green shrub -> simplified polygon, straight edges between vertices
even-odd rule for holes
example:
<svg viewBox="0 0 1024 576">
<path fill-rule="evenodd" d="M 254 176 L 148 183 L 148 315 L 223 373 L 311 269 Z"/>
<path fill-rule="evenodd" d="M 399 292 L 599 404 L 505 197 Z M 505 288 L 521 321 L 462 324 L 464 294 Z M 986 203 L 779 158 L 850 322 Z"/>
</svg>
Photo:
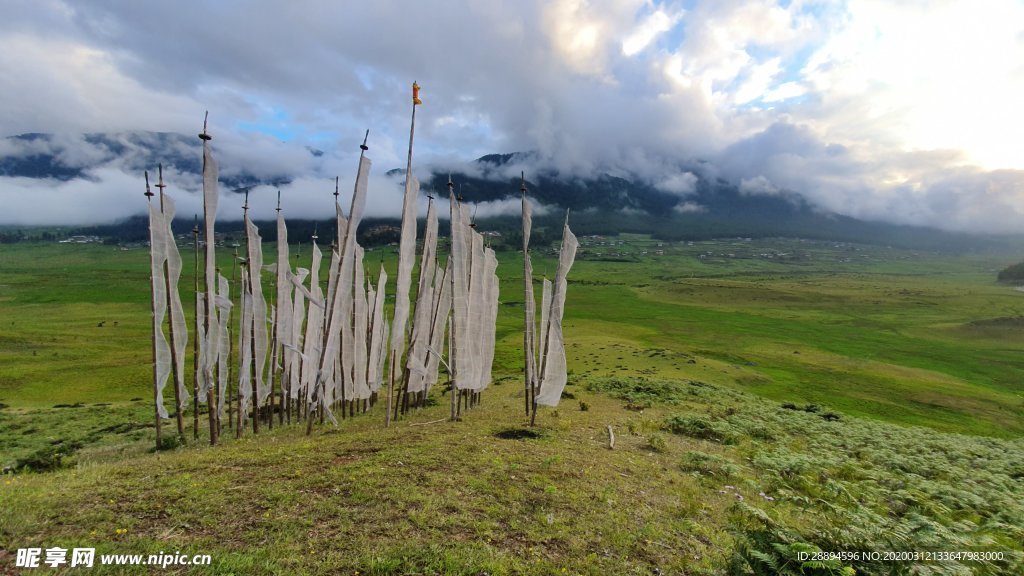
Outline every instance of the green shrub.
<svg viewBox="0 0 1024 576">
<path fill-rule="evenodd" d="M 725 478 L 731 477 L 739 473 L 742 469 L 737 464 L 721 456 L 695 451 L 688 451 L 683 457 L 680 463 L 681 470 L 689 472 L 697 472 L 704 475 Z"/>
<path fill-rule="evenodd" d="M 807 556 L 823 551 L 817 545 L 802 540 L 800 535 L 786 528 L 771 518 L 765 511 L 741 502 L 736 502 L 730 511 L 730 523 L 734 530 L 736 543 L 730 563 L 730 573 L 740 574 L 800 576 L 853 576 L 858 573 L 853 567 L 845 565 L 836 558 L 823 561 L 804 560 Z"/>
<path fill-rule="evenodd" d="M 648 447 L 657 452 L 664 452 L 668 450 L 667 444 L 664 438 L 659 434 L 656 433 L 651 435 L 647 439 Z"/>
<path fill-rule="evenodd" d="M 1006 267 L 997 274 L 997 278 L 999 282 L 1003 282 L 1010 283 L 1024 281 L 1024 262 Z"/>
<path fill-rule="evenodd" d="M 666 428 L 674 434 L 681 435 L 718 442 L 725 444 L 733 444 L 737 442 L 740 436 L 726 421 L 713 421 L 705 417 L 693 415 L 675 415 L 666 420 Z"/>
<path fill-rule="evenodd" d="M 185 445 L 185 439 L 176 435 L 171 434 L 162 436 L 158 445 L 153 451 L 164 451 L 173 450 L 181 446 Z"/>
<path fill-rule="evenodd" d="M 592 391 L 605 393 L 614 398 L 625 400 L 630 404 L 636 406 L 649 406 L 656 403 L 663 404 L 677 404 L 688 396 L 685 384 L 681 382 L 647 378 L 643 377 L 611 377 L 591 379 L 587 384 L 587 389 Z"/>
<path fill-rule="evenodd" d="M 72 465 L 74 452 L 82 446 L 82 442 L 69 442 L 60 440 L 25 457 L 17 460 L 13 468 L 17 470 L 29 470 L 35 472 L 46 472 L 68 467 Z"/>
</svg>

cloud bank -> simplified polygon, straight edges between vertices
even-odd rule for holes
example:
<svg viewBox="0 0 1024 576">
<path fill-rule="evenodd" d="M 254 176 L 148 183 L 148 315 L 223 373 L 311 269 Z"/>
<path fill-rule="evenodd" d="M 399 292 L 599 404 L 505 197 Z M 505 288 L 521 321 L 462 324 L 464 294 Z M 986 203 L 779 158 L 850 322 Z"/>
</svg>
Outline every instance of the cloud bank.
<svg viewBox="0 0 1024 576">
<path fill-rule="evenodd" d="M 337 174 L 351 182 L 358 146 L 367 127 L 377 172 L 404 165 L 412 79 L 422 84 L 424 104 L 417 112 L 416 166 L 453 164 L 492 152 L 537 151 L 538 165 L 572 177 L 607 172 L 628 175 L 680 196 L 680 212 L 692 187 L 686 175 L 695 164 L 735 183 L 747 194 L 799 193 L 821 209 L 857 217 L 980 232 L 1021 232 L 1024 219 L 1024 159 L 1016 142 L 1024 131 L 1024 116 L 1017 111 L 1024 91 L 1024 6 L 1012 0 L 977 3 L 947 0 L 925 4 L 864 1 L 814 1 L 528 0 L 521 2 L 368 3 L 239 1 L 200 2 L 185 8 L 167 3 L 26 1 L 9 2 L 0 26 L 0 65 L 9 72 L 0 79 L 0 136 L 39 131 L 66 134 L 139 130 L 197 133 L 207 109 L 224 173 L 292 174 L 282 193 L 294 198 L 297 212 L 314 210 L 321 184 Z M 74 221 L 131 211 L 140 188 L 138 175 L 82 146 L 71 146 L 64 161 L 70 166 L 94 166 L 85 177 L 63 182 L 0 178 L 4 222 L 37 222 L 58 216 Z M 394 183 L 382 178 L 371 191 L 381 215 L 397 215 Z M 38 198 L 51 192 L 71 204 L 40 214 Z M 23 153 L 2 144 L 0 154 Z M 308 154 L 307 146 L 326 152 L 319 157 Z"/>
</svg>

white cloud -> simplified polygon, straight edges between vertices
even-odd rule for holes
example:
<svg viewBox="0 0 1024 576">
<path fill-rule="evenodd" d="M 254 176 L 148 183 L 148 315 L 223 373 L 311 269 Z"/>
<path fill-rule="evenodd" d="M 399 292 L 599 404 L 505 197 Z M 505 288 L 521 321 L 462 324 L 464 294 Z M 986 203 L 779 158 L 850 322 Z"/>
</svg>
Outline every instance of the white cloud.
<svg viewBox="0 0 1024 576">
<path fill-rule="evenodd" d="M 682 214 L 691 214 L 704 213 L 708 209 L 704 206 L 693 202 L 684 202 L 675 206 L 673 210 Z"/>
<path fill-rule="evenodd" d="M 610 40 L 624 24 L 629 22 L 641 2 L 621 1 L 610 0 L 591 2 L 584 0 L 554 0 L 546 3 L 543 12 L 543 25 L 554 53 L 575 73 L 608 80 L 612 79 L 608 72 L 608 68 L 612 44 Z"/>
<path fill-rule="evenodd" d="M 738 104 L 744 104 L 756 99 L 760 98 L 768 92 L 774 81 L 781 71 L 781 58 L 776 57 L 765 62 L 752 67 L 748 75 L 747 79 L 734 94 L 734 101 Z"/>
<path fill-rule="evenodd" d="M 621 43 L 622 53 L 627 56 L 633 56 L 647 48 L 658 36 L 674 27 L 683 16 L 683 11 L 677 12 L 671 15 L 661 10 L 656 10 L 639 24 Z"/>
<path fill-rule="evenodd" d="M 17 225 L 34 225 L 61 224 L 82 225 L 114 221 L 142 213 L 146 210 L 146 199 L 143 195 L 145 188 L 141 177 L 132 177 L 115 168 L 102 168 L 92 172 L 89 179 L 79 179 L 63 182 L 25 178 L 0 177 L 0 184 L 4 197 L 4 208 L 3 223 Z M 178 202 L 178 214 L 190 213 L 196 207 L 187 201 Z"/>
<path fill-rule="evenodd" d="M 806 88 L 797 82 L 785 82 L 766 92 L 761 96 L 761 100 L 768 103 L 781 101 L 802 96 L 807 93 Z"/>
<path fill-rule="evenodd" d="M 776 195 L 781 191 L 769 180 L 763 176 L 757 176 L 753 178 L 744 178 L 740 180 L 739 190 L 741 194 L 748 195 Z"/>
<path fill-rule="evenodd" d="M 517 198 L 505 198 L 505 199 L 475 203 L 467 203 L 466 205 L 473 218 L 487 218 L 501 216 L 519 216 L 522 212 L 522 206 L 521 199 Z M 550 207 L 540 203 L 535 200 L 531 200 L 531 205 L 532 213 L 536 216 L 543 215 L 549 213 Z M 445 199 L 439 206 L 444 205 L 444 218 L 447 218 L 448 203 Z"/>
<path fill-rule="evenodd" d="M 674 174 L 654 185 L 659 190 L 681 196 L 693 194 L 696 190 L 698 179 L 696 175 L 690 172 L 678 174 Z"/>
<path fill-rule="evenodd" d="M 819 112 L 821 121 L 828 124 L 835 138 L 883 140 L 905 150 L 961 149 L 967 151 L 971 160 L 986 168 L 1024 168 L 1024 159 L 1012 149 L 1024 129 L 1024 115 L 1013 112 L 1024 89 L 1024 5 L 1010 1 L 989 2 L 982 6 L 971 2 L 945 2 L 918 4 L 860 1 L 849 3 L 849 24 L 826 42 L 811 59 L 804 72 L 805 81 L 826 104 Z M 852 111 L 842 115 L 840 108 Z"/>
<path fill-rule="evenodd" d="M 0 125 L 7 134 L 44 131 L 69 132 L 97 130 L 151 129 L 156 130 L 181 128 L 185 109 L 199 110 L 199 106 L 189 98 L 152 90 L 124 74 L 108 51 L 71 40 L 16 34 L 0 35 L 0 65 L 6 72 L 0 95 L 0 106 L 6 111 Z"/>
<path fill-rule="evenodd" d="M 773 1 L 757 1 L 753 2 L 704 2 L 692 10 L 687 19 L 689 33 L 683 43 L 680 51 L 686 62 L 684 70 L 688 75 L 701 78 L 710 83 L 713 92 L 725 95 L 730 92 L 728 85 L 748 70 L 766 64 L 752 53 L 754 48 L 771 48 L 783 50 L 806 34 L 810 25 L 806 19 L 794 17 L 793 13 L 800 9 L 796 2 L 787 9 L 780 6 Z"/>
</svg>

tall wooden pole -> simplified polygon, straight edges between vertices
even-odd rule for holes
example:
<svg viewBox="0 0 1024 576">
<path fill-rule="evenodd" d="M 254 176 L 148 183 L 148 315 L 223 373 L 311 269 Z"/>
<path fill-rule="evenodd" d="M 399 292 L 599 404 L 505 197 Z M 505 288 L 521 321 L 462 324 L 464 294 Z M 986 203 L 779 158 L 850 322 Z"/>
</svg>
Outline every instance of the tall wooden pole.
<svg viewBox="0 0 1024 576">
<path fill-rule="evenodd" d="M 215 314 L 214 291 L 211 287 L 215 285 L 215 278 L 209 278 L 210 267 L 216 263 L 210 261 L 215 259 L 215 238 L 209 232 L 204 239 L 206 243 L 204 276 L 206 288 L 206 311 L 204 325 L 204 335 L 209 335 L 211 314 Z M 217 400 L 214 382 L 209 382 L 207 394 L 207 403 L 209 415 L 210 437 L 210 445 L 216 445 L 218 438 L 217 420 L 216 416 L 217 408 Z M 205 185 L 204 187 L 204 221 L 206 225 L 206 230 L 212 230 L 211 223 L 215 217 L 210 211 L 205 201 Z M 208 112 L 204 118 L 203 132 L 197 135 L 205 144 L 213 138 L 207 132 Z M 207 172 L 206 159 L 206 154 L 204 154 L 203 167 L 204 180 Z M 207 337 L 207 348 L 212 339 Z"/>
<path fill-rule="evenodd" d="M 247 297 L 248 260 L 241 260 L 240 297 L 241 314 L 239 325 L 241 333 L 244 328 L 245 321 L 244 317 L 245 311 L 245 306 L 244 302 Z M 244 409 L 242 402 L 242 396 L 241 392 L 243 384 L 240 379 L 238 386 L 236 418 L 236 438 L 241 438 L 243 429 Z M 242 359 L 242 351 L 241 347 L 242 339 L 240 339 L 239 359 Z M 243 373 L 243 368 L 239 366 L 239 373 Z"/>
<path fill-rule="evenodd" d="M 193 342 L 193 366 L 194 372 L 193 389 L 193 409 L 194 439 L 198 441 L 199 418 L 198 401 L 199 397 L 198 386 L 201 376 L 199 361 L 199 340 L 203 337 L 202 328 L 202 321 L 203 315 L 200 314 L 199 305 L 200 284 L 199 277 L 199 230 L 197 217 L 194 222 L 193 232 L 194 242 L 194 288 L 196 308 L 195 314 L 195 328 Z"/>
<path fill-rule="evenodd" d="M 220 366 L 219 360 L 221 339 L 220 330 L 221 323 L 226 320 L 220 317 L 218 311 L 218 332 L 216 336 L 216 345 L 218 352 L 218 361 L 216 365 L 217 371 L 215 381 L 215 396 L 217 400 L 217 407 L 214 409 L 216 434 L 219 439 L 223 429 L 223 424 L 222 419 L 224 408 L 222 401 L 221 403 Z M 230 382 L 230 337 L 228 338 L 229 346 L 229 357 L 225 364 L 229 373 L 226 382 Z M 230 335 L 230 316 L 231 312 L 229 307 L 226 332 Z M 221 273 L 220 267 L 216 267 L 215 272 L 218 279 L 218 293 L 219 291 L 219 280 Z M 229 402 L 228 398 L 227 389 L 224 392 L 224 403 Z M 230 299 L 230 284 L 229 291 L 225 297 Z"/>
<path fill-rule="evenodd" d="M 435 335 L 435 327 L 437 316 L 440 312 L 440 297 L 441 287 L 445 282 L 449 280 L 447 274 L 448 270 L 444 269 L 441 277 L 440 284 L 436 285 L 434 290 L 437 295 L 437 301 L 432 297 L 429 303 L 431 311 L 428 318 L 426 341 L 427 342 L 426 349 L 427 359 L 424 364 L 424 370 L 429 362 L 429 355 L 432 353 L 429 347 Z M 418 409 L 424 407 L 429 391 L 424 384 L 424 389 L 416 393 L 414 398 L 415 402 L 414 406 Z M 407 367 L 403 376 L 404 380 L 403 386 L 407 390 L 411 376 L 411 372 Z M 435 249 L 433 269 L 438 269 L 438 260 Z M 429 200 L 431 203 L 434 197 L 428 195 Z M 421 266 L 421 275 L 423 273 Z"/>
<path fill-rule="evenodd" d="M 227 388 L 225 392 L 225 399 L 227 411 L 229 428 L 234 428 L 233 412 L 232 407 L 233 405 L 231 392 L 233 380 L 232 376 L 233 358 L 234 349 L 233 340 L 230 336 L 230 331 L 233 321 L 233 314 L 234 308 L 233 305 L 229 311 L 228 320 L 228 340 L 229 344 L 227 365 L 228 367 Z M 230 294 L 231 288 L 236 282 L 236 267 L 238 263 L 238 252 L 235 248 L 232 263 L 232 275 L 228 295 L 230 300 Z M 241 294 L 239 301 L 241 304 Z"/>
<path fill-rule="evenodd" d="M 402 354 L 405 340 L 405 326 L 392 326 L 392 331 L 399 330 L 402 334 L 392 337 L 397 339 L 402 343 L 395 347 L 391 347 L 391 358 L 389 367 L 388 394 L 385 418 L 385 426 L 389 428 L 392 417 L 392 409 L 394 400 L 396 373 L 399 367 L 399 358 Z M 409 142 L 407 156 L 406 185 L 407 192 L 409 186 L 408 182 L 411 177 L 416 108 L 420 101 L 418 97 L 419 85 L 414 82 L 413 87 L 413 96 Z M 396 299 L 402 296 L 398 294 L 396 289 Z M 408 300 L 408 293 L 403 296 Z M 398 274 L 401 275 L 401 267 Z"/>
<path fill-rule="evenodd" d="M 402 371 L 402 377 L 399 395 L 400 402 L 395 408 L 394 418 L 397 419 L 399 414 L 406 414 L 409 410 L 409 387 L 411 376 L 411 371 L 408 366 L 409 359 L 407 357 L 406 364 Z M 415 322 L 417 309 L 420 303 L 419 300 L 421 290 L 424 286 L 424 277 L 423 262 L 421 261 L 420 272 L 420 280 L 416 286 L 416 294 L 412 301 L 415 308 L 411 308 L 410 317 L 414 326 L 410 332 L 410 337 L 415 336 L 416 324 Z M 434 197 L 428 194 L 428 214 L 430 213 L 432 204 Z M 433 325 L 433 320 L 431 316 L 427 337 L 429 342 L 430 335 Z M 424 242 L 422 255 L 427 249 L 425 236 Z M 428 278 L 426 282 L 433 282 L 433 278 Z M 410 340 L 409 346 L 410 352 L 412 347 L 412 343 Z"/>
<path fill-rule="evenodd" d="M 300 376 L 300 386 L 298 406 L 299 418 L 311 418 L 311 404 L 309 401 L 310 393 L 307 374 L 310 369 L 316 370 L 316 367 L 303 363 L 301 367 Z M 311 243 L 314 249 L 317 249 L 318 231 L 316 224 L 314 224 L 314 230 L 311 239 Z M 319 284 L 319 272 L 321 267 L 317 266 L 315 270 L 315 277 L 318 279 L 316 285 L 311 281 L 310 289 L 313 293 Z M 314 273 L 314 268 L 311 260 L 311 277 Z M 307 428 L 307 434 L 311 433 L 311 429 Z M 313 387 L 315 385 L 315 374 L 314 377 Z"/>
<path fill-rule="evenodd" d="M 521 189 L 523 208 L 524 228 L 523 232 L 524 274 L 524 389 L 525 415 L 530 416 L 530 400 L 533 394 L 534 382 L 534 352 L 530 336 L 530 327 L 535 321 L 535 317 L 531 317 L 533 307 L 531 302 L 526 302 L 527 299 L 532 299 L 532 272 L 529 260 L 529 250 L 525 218 L 527 206 L 525 175 L 521 173 Z"/>
<path fill-rule="evenodd" d="M 293 406 L 297 406 L 299 402 L 293 402 L 292 398 L 296 391 L 292 389 L 292 375 L 290 371 L 289 376 L 288 394 L 286 400 L 287 423 L 290 425 L 292 421 L 292 416 Z M 295 267 L 297 270 L 301 254 L 301 241 L 297 246 L 297 251 L 295 255 L 295 259 L 296 263 Z M 300 332 L 302 328 L 303 317 L 297 319 L 293 317 L 293 330 L 295 330 L 294 326 L 294 322 L 298 322 Z M 295 365 L 297 362 L 293 360 L 292 373 L 300 369 Z M 298 339 L 294 342 L 298 346 Z M 296 414 L 296 419 L 298 418 L 298 414 Z"/>
<path fill-rule="evenodd" d="M 257 386 L 256 381 L 256 371 L 260 368 L 255 366 L 256 352 L 256 342 L 255 323 L 258 321 L 266 321 L 262 318 L 254 318 L 251 328 L 250 352 L 254 367 L 250 374 L 250 379 L 252 391 L 252 418 L 253 432 L 258 434 L 259 428 L 260 410 Z M 254 284 L 253 274 L 259 275 L 260 271 L 255 269 L 254 263 L 250 260 L 247 267 L 248 281 L 248 286 L 251 294 Z M 249 217 L 248 214 L 248 188 L 245 193 L 245 202 L 243 206 L 243 221 L 247 236 L 247 247 L 248 243 Z M 256 297 L 252 294 L 251 298 Z"/>
<path fill-rule="evenodd" d="M 274 304 L 274 313 L 272 321 L 272 339 L 270 359 L 270 373 L 271 379 L 270 386 L 268 410 L 268 429 L 273 429 L 274 411 L 275 385 L 279 379 L 277 358 L 279 351 L 279 335 L 280 303 L 277 299 L 278 286 L 275 280 Z M 280 205 L 280 190 L 278 190 L 276 211 L 280 217 L 281 208 Z M 280 280 L 280 271 L 278 268 L 277 273 L 277 280 Z M 281 266 L 282 262 L 277 262 L 277 267 Z M 281 239 L 279 237 L 276 242 L 280 243 Z M 285 261 L 284 265 L 288 265 Z"/>
<path fill-rule="evenodd" d="M 155 293 L 156 280 L 153 276 L 151 263 L 150 283 L 152 304 L 151 311 L 151 323 L 153 326 L 153 330 L 151 342 L 153 373 L 154 398 L 155 420 L 156 448 L 158 451 L 161 447 L 162 435 L 162 425 L 160 413 L 161 403 L 159 383 L 159 375 L 157 359 L 157 344 L 156 331 L 158 328 L 156 324 L 156 308 L 157 304 L 154 297 Z M 144 194 L 147 198 L 147 202 L 151 204 L 151 199 L 153 195 L 150 188 L 148 178 L 148 170 L 145 173 L 146 186 L 146 190 Z M 152 262 L 153 239 L 152 218 L 150 220 L 150 240 L 151 262 Z"/>
<path fill-rule="evenodd" d="M 350 204 L 349 219 L 347 223 L 344 238 L 340 228 L 336 224 L 335 245 L 338 255 L 338 276 L 336 280 L 334 298 L 340 298 L 342 281 L 341 272 L 346 255 L 345 250 L 348 244 L 348 236 L 352 222 L 352 208 Z M 350 376 L 344 373 L 341 357 L 343 348 L 346 344 L 339 337 L 339 355 L 334 360 L 334 370 L 335 378 L 340 378 L 340 400 L 336 397 L 331 407 L 335 409 L 340 405 L 342 419 L 346 419 L 345 406 L 345 382 Z M 324 399 L 321 403 L 320 424 L 324 422 L 324 411 L 326 396 L 326 387 L 322 387 Z M 334 197 L 335 195 L 336 206 L 340 206 L 339 201 L 339 184 L 340 178 L 336 176 Z M 352 318 L 340 318 L 343 323 L 351 325 Z M 346 275 L 345 284 L 349 284 L 349 279 Z M 365 149 L 361 149 L 361 160 Z"/>
<path fill-rule="evenodd" d="M 278 375 L 277 379 L 280 390 L 280 398 L 278 404 L 278 412 L 279 424 L 283 425 L 284 421 L 286 401 L 285 400 L 285 386 L 283 378 L 284 362 L 285 349 L 279 343 L 281 339 L 280 334 L 280 310 L 282 303 L 278 300 L 275 307 L 274 330 L 274 344 L 275 350 L 273 355 L 272 366 L 274 373 Z M 280 266 L 289 266 L 287 259 L 283 262 L 278 261 L 278 282 L 281 277 Z M 281 209 L 280 204 L 280 190 L 278 190 L 278 199 L 276 211 L 280 214 Z M 277 362 L 279 353 L 281 356 L 280 373 L 277 372 L 278 365 Z M 273 394 L 273 374 L 272 380 L 271 397 Z M 290 313 L 291 303 L 289 300 L 288 304 Z M 280 293 L 280 286 L 276 292 Z M 271 416 L 271 421 L 273 418 L 273 410 Z M 278 238 L 278 244 L 282 240 Z"/>
<path fill-rule="evenodd" d="M 454 194 L 454 186 L 450 173 L 447 185 L 449 191 L 450 211 L 450 220 L 452 224 L 450 254 L 452 261 L 451 289 L 452 297 L 451 316 L 449 322 L 449 368 L 451 411 L 450 420 L 455 421 L 458 416 L 458 393 L 456 383 L 457 366 L 459 362 L 457 357 L 456 338 L 455 304 L 455 284 L 456 278 L 454 256 L 455 233 L 454 224 L 454 212 L 462 208 L 456 204 L 457 200 Z"/>
<path fill-rule="evenodd" d="M 328 362 L 339 362 L 334 371 L 343 378 L 341 401 L 342 417 L 344 418 L 345 403 L 344 388 L 344 378 L 351 376 L 345 375 L 340 365 L 340 358 L 332 359 L 327 357 L 327 343 L 334 326 L 335 321 L 351 323 L 352 318 L 335 318 L 334 310 L 338 308 L 337 300 L 342 297 L 342 282 L 352 284 L 353 277 L 341 278 L 341 271 L 344 267 L 344 258 L 354 258 L 354 254 L 346 254 L 350 239 L 354 242 L 356 232 L 353 220 L 354 212 L 356 205 L 356 189 L 354 188 L 348 221 L 343 237 L 340 228 L 336 230 L 336 241 L 339 258 L 337 272 L 339 276 L 335 279 L 334 302 L 329 303 L 330 309 L 326 315 L 323 345 L 314 390 L 315 401 L 320 409 L 320 418 L 322 423 L 325 410 L 330 408 L 325 402 L 326 394 L 325 386 L 321 376 L 325 371 Z M 360 148 L 359 168 L 368 149 L 367 143 L 369 130 L 367 130 Z M 335 197 L 335 204 L 339 206 L 339 180 L 336 176 Z M 311 434 L 313 423 L 312 416 L 307 421 L 306 435 Z M 357 173 L 355 187 L 358 188 L 359 177 L 360 173 L 357 167 Z"/>
<path fill-rule="evenodd" d="M 169 275 L 169 262 L 165 257 L 163 265 L 165 286 L 166 306 L 170 339 L 171 365 L 175 396 L 176 414 L 176 420 L 179 438 L 184 439 L 184 413 L 185 406 L 181 395 L 182 391 L 178 378 L 184 376 L 179 374 L 177 363 L 177 350 L 174 344 L 175 334 L 171 303 L 171 285 Z M 159 190 L 161 214 L 164 212 L 164 190 L 165 186 L 162 175 L 162 164 L 158 164 L 158 182 L 156 186 Z M 175 242 L 172 231 L 168 242 Z M 170 231 L 170 223 L 166 224 Z M 172 288 L 177 291 L 177 285 Z"/>
<path fill-rule="evenodd" d="M 542 342 L 541 346 L 544 351 L 538 373 L 539 373 L 541 382 L 537 384 L 536 393 L 540 394 L 538 390 L 542 387 L 550 350 L 545 349 L 549 342 Z M 532 406 L 530 418 L 530 426 L 534 426 L 537 412 L 537 399 L 535 394 L 532 400 Z M 554 297 L 554 289 L 552 292 L 552 302 L 548 302 L 547 318 L 549 325 L 552 321 L 551 313 L 552 313 L 551 307 Z M 547 328 L 542 326 L 541 329 L 541 334 L 547 337 Z M 564 227 L 568 226 L 569 213 L 567 209 Z M 556 288 L 559 281 L 558 274 L 556 270 Z M 561 264 L 561 255 L 558 260 Z M 563 232 L 563 241 L 564 239 L 564 230 Z"/>
</svg>

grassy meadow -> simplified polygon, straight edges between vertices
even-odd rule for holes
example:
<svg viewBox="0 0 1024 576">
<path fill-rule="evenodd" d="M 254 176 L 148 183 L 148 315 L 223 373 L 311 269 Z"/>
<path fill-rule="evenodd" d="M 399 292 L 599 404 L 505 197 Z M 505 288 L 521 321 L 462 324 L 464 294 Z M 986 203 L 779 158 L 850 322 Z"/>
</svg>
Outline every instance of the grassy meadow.
<svg viewBox="0 0 1024 576">
<path fill-rule="evenodd" d="M 458 423 L 434 422 L 447 414 L 447 397 L 434 390 L 435 404 L 384 430 L 381 409 L 305 435 L 299 427 L 278 428 L 213 448 L 197 443 L 153 454 L 147 251 L 96 245 L 24 244 L 0 246 L 0 464 L 12 469 L 0 486 L 0 572 L 20 546 L 92 546 L 114 553 L 186 552 L 213 555 L 208 573 L 413 574 L 760 574 L 1021 573 L 1024 539 L 1024 395 L 1024 294 L 994 281 L 996 272 L 1013 260 L 991 255 L 949 255 L 860 245 L 780 239 L 661 243 L 643 236 L 583 238 L 570 278 L 565 327 L 571 386 L 558 410 L 543 410 L 535 429 L 526 429 L 522 409 L 522 255 L 499 252 L 501 290 L 494 388 Z M 803 562 L 797 553 L 811 551 L 984 551 L 1005 553 L 1002 560 Z M 374 277 L 380 260 L 394 278 L 395 256 L 389 248 L 365 255 Z M 536 250 L 534 271 L 553 275 L 556 255 Z M 187 315 L 191 299 L 191 251 L 186 251 L 182 286 Z M 225 276 L 232 270 L 231 252 L 220 250 Z M 618 436 L 614 451 L 607 448 L 607 426 Z M 308 245 L 296 261 L 308 265 Z"/>
</svg>

